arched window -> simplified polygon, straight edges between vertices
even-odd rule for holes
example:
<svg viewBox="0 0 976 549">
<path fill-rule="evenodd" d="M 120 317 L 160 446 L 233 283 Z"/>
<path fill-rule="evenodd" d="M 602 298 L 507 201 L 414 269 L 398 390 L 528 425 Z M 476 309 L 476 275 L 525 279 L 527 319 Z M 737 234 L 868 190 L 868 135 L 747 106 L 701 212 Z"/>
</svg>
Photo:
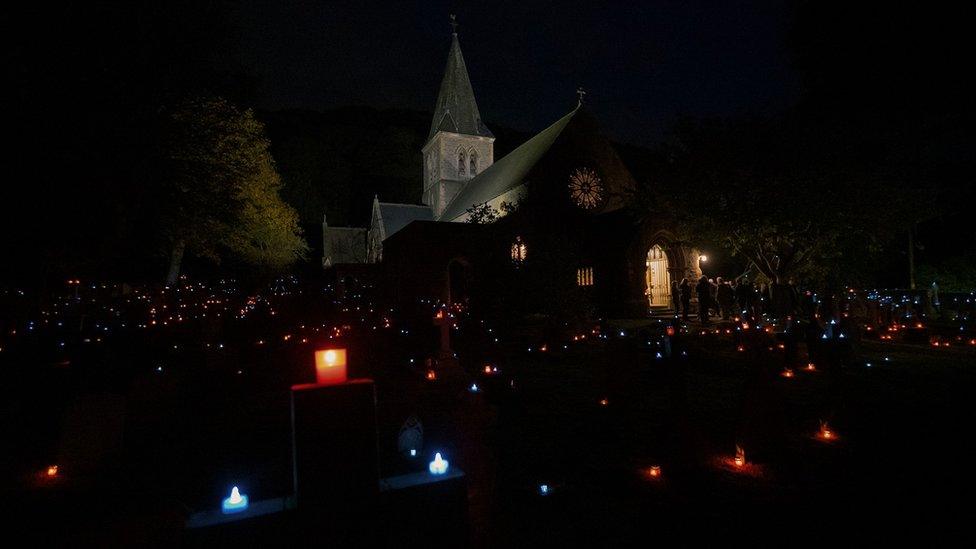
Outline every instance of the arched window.
<svg viewBox="0 0 976 549">
<path fill-rule="evenodd" d="M 472 177 L 476 175 L 478 170 L 477 159 L 477 151 L 472 150 L 469 155 L 469 173 Z"/>
<path fill-rule="evenodd" d="M 466 171 L 466 163 L 465 152 L 462 150 L 458 152 L 458 172 L 459 176 L 461 175 L 465 175 Z"/>
<path fill-rule="evenodd" d="M 527 247 L 521 236 L 517 236 L 511 246 L 511 257 L 512 261 L 516 266 L 520 266 L 525 261 L 527 254 Z"/>
<path fill-rule="evenodd" d="M 593 286 L 594 282 L 593 271 L 593 267 L 585 267 L 577 269 L 577 285 L 581 287 L 588 286 Z"/>
</svg>

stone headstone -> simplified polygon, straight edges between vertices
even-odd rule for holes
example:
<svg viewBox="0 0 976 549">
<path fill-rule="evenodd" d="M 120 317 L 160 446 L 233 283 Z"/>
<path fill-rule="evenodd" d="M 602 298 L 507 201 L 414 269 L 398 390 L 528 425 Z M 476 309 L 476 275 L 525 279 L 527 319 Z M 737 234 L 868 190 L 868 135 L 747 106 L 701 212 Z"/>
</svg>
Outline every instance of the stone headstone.
<svg viewBox="0 0 976 549">
<path fill-rule="evenodd" d="M 423 444 L 423 426 L 420 420 L 413 414 L 404 423 L 399 432 L 398 439 L 398 451 L 401 453 L 408 453 L 411 449 L 421 451 Z"/>
</svg>

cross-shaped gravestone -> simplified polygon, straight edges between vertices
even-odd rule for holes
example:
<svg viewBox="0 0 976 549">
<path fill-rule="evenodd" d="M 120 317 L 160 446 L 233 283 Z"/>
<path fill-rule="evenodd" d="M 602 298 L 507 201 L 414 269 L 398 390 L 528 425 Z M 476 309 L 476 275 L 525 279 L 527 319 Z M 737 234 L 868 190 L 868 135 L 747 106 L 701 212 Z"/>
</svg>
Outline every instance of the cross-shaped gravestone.
<svg viewBox="0 0 976 549">
<path fill-rule="evenodd" d="M 583 99 L 587 92 L 581 87 L 576 90 L 576 92 L 578 96 L 578 104 L 582 104 L 583 103 Z"/>
</svg>

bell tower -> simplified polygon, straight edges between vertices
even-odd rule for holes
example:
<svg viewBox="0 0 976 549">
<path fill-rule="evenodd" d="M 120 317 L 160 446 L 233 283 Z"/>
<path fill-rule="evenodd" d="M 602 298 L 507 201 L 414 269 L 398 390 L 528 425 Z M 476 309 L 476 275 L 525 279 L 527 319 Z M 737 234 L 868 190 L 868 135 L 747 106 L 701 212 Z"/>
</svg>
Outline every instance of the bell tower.
<svg viewBox="0 0 976 549">
<path fill-rule="evenodd" d="M 451 23 L 453 28 L 451 45 L 444 75 L 441 84 L 428 139 L 422 150 L 423 166 L 422 203 L 431 207 L 434 219 L 438 219 L 447 206 L 467 182 L 493 163 L 493 146 L 494 136 L 482 122 L 460 48 L 457 33 L 457 24 L 452 14 Z"/>
</svg>

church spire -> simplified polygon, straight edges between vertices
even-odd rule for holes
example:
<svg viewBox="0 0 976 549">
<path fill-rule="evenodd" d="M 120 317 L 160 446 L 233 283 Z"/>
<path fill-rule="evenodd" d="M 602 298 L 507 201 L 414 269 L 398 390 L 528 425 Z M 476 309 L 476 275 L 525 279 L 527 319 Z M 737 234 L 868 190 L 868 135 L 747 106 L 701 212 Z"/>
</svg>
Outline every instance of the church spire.
<svg viewBox="0 0 976 549">
<path fill-rule="evenodd" d="M 432 138 L 438 131 L 446 131 L 460 134 L 493 137 L 490 131 L 482 122 L 460 48 L 457 33 L 457 24 L 454 14 L 451 18 L 452 32 L 452 41 L 445 71 L 441 84 L 428 139 Z"/>
</svg>

